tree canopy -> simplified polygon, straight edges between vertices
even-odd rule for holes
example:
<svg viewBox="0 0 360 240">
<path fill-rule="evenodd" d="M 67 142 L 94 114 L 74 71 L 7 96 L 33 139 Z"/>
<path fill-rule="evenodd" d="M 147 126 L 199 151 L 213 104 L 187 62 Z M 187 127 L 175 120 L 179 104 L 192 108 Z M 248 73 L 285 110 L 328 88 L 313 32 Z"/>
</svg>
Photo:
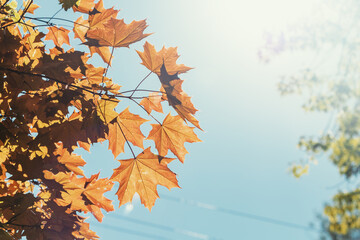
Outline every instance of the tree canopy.
<svg viewBox="0 0 360 240">
<path fill-rule="evenodd" d="M 184 162 L 187 151 L 184 144 L 201 141 L 194 132 L 194 128 L 201 129 L 198 121 L 194 116 L 197 110 L 192 103 L 190 98 L 182 89 L 183 80 L 179 76 L 192 68 L 177 63 L 178 56 L 177 48 L 171 47 L 158 50 L 151 44 L 145 41 L 142 50 L 136 50 L 143 64 L 149 70 L 149 74 L 139 82 L 135 89 L 122 91 L 120 84 L 126 86 L 126 81 L 109 77 L 107 73 L 112 64 L 115 49 L 127 47 L 146 38 L 151 33 L 146 33 L 146 20 L 126 22 L 118 17 L 119 11 L 113 8 L 105 8 L 102 0 L 59 0 L 62 10 L 72 10 L 75 15 L 82 14 L 75 20 L 59 19 L 67 24 L 72 23 L 73 28 L 52 23 L 56 13 L 51 17 L 40 17 L 36 15 L 37 5 L 31 0 L 26 1 L 21 4 L 14 0 L 0 0 L 0 198 L 0 239 L 7 239 L 83 239 L 99 239 L 81 214 L 91 212 L 100 223 L 103 217 L 102 210 L 113 211 L 112 201 L 104 196 L 118 182 L 119 187 L 116 193 L 121 205 L 131 201 L 135 193 L 139 194 L 142 204 L 150 210 L 158 197 L 157 186 L 162 185 L 169 189 L 179 187 L 176 174 L 169 169 L 168 164 L 175 159 Z M 112 176 L 100 179 L 100 173 L 89 176 L 81 169 L 87 161 L 73 151 L 79 147 L 89 151 L 92 143 L 107 142 L 116 160 L 125 151 L 131 152 L 132 159 L 119 159 L 119 167 L 114 170 Z M 151 89 L 141 89 L 141 85 L 152 73 L 159 77 L 159 85 Z M 103 66 L 94 66 L 93 58 L 99 58 L 104 62 Z M 130 103 L 138 107 L 138 113 L 133 113 L 127 107 Z M 141 128 L 147 124 L 151 130 L 146 137 Z M 88 53 L 81 47 L 75 48 L 73 42 L 88 46 Z M 168 103 L 167 113 L 163 111 L 164 102 Z M 69 40 L 73 35 L 76 40 Z"/>
</svg>

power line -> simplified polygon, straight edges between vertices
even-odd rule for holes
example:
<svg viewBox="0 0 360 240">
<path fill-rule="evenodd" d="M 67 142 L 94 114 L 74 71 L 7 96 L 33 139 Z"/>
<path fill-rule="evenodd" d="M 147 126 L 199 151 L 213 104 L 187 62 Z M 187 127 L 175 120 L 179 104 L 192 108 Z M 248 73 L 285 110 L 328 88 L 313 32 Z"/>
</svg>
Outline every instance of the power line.
<svg viewBox="0 0 360 240">
<path fill-rule="evenodd" d="M 162 195 L 161 198 L 164 199 L 171 201 L 189 205 L 213 211 L 221 212 L 227 214 L 239 217 L 242 217 L 252 219 L 263 222 L 265 222 L 286 227 L 294 228 L 304 230 L 304 231 L 323 232 L 320 230 L 312 227 L 289 222 L 269 217 L 253 214 L 241 211 L 226 208 L 220 207 L 210 204 L 192 200 L 187 200 L 187 199 L 164 195 Z"/>
<path fill-rule="evenodd" d="M 216 238 L 205 234 L 192 231 L 168 226 L 145 221 L 134 218 L 122 216 L 120 215 L 106 215 L 109 217 L 120 219 L 138 224 L 144 225 L 150 227 L 157 228 L 166 231 L 180 234 L 184 235 L 188 237 L 204 240 L 220 240 L 220 238 Z"/>
<path fill-rule="evenodd" d="M 167 238 L 157 235 L 149 234 L 144 232 L 132 230 L 127 228 L 125 228 L 118 226 L 114 226 L 103 223 L 100 224 L 96 222 L 90 221 L 90 223 L 96 226 L 109 229 L 115 231 L 123 233 L 125 233 L 142 237 L 147 238 L 161 240 L 172 240 L 168 238 Z M 110 216 L 109 214 L 108 216 Z"/>
</svg>

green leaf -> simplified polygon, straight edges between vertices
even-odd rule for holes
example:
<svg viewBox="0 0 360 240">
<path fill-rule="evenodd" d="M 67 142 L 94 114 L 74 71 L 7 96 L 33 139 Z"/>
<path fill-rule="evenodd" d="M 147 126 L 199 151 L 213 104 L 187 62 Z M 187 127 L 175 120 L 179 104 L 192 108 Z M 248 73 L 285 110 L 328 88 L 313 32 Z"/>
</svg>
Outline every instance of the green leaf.
<svg viewBox="0 0 360 240">
<path fill-rule="evenodd" d="M 59 2 L 62 6 L 62 7 L 66 12 L 70 7 L 71 9 L 74 5 L 78 5 L 78 2 L 80 2 L 80 0 L 59 0 Z"/>
</svg>

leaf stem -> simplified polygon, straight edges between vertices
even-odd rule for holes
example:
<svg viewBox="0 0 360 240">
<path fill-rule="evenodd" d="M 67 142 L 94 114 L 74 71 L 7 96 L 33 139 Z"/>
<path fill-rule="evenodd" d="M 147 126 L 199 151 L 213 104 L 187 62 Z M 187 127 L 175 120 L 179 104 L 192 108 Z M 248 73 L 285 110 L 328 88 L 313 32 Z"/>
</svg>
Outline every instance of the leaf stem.
<svg viewBox="0 0 360 240">
<path fill-rule="evenodd" d="M 131 100 L 134 102 L 146 112 L 147 112 L 149 116 L 153 118 L 153 119 L 161 125 L 162 125 L 160 121 L 159 121 L 149 112 L 141 105 L 137 102 L 134 98 L 130 97 L 130 101 Z"/>
<path fill-rule="evenodd" d="M 126 141 L 127 144 L 129 148 L 130 149 L 132 154 L 135 160 L 136 157 L 132 148 L 122 129 L 118 121 L 117 120 L 116 118 L 116 122 L 119 128 L 120 129 L 123 136 Z"/>
<path fill-rule="evenodd" d="M 139 87 L 151 74 L 152 73 L 154 72 L 152 71 L 146 75 L 139 83 L 133 91 L 133 93 L 129 96 L 132 97 Z"/>
</svg>

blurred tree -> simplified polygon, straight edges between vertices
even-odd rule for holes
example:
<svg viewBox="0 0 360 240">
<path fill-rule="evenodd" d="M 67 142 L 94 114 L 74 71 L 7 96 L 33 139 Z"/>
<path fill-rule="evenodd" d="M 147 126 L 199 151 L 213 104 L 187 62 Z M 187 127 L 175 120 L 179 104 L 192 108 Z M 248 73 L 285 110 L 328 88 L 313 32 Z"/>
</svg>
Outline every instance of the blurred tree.
<svg viewBox="0 0 360 240">
<path fill-rule="evenodd" d="M 321 239 L 319 240 L 330 240 L 328 239 L 335 240 L 355 240 L 360 239 L 360 230 L 358 229 L 352 229 L 347 232 L 349 233 L 344 234 L 340 234 L 329 230 L 330 223 L 327 217 L 322 216 L 324 215 L 319 214 L 317 217 L 318 220 L 320 224 L 321 234 L 319 238 Z"/>
<path fill-rule="evenodd" d="M 328 1 L 320 3 L 310 21 L 298 25 L 276 35 L 267 33 L 265 45 L 259 51 L 259 58 L 268 63 L 272 57 L 286 51 L 314 51 L 315 61 L 309 61 L 307 66 L 296 74 L 283 77 L 278 86 L 282 95 L 299 93 L 306 96 L 307 100 L 303 106 L 306 111 L 313 112 L 326 112 L 329 116 L 329 121 L 319 136 L 305 136 L 301 137 L 298 144 L 299 148 L 306 152 L 307 158 L 292 166 L 291 170 L 295 177 L 299 177 L 308 171 L 310 164 L 316 162 L 320 157 L 328 159 L 338 168 L 339 172 L 352 187 L 347 191 L 340 191 L 333 197 L 332 202 L 325 205 L 324 210 L 326 218 L 321 218 L 321 223 L 326 233 L 320 238 L 325 239 L 360 239 L 360 187 L 359 183 L 360 163 L 360 33 L 360 5 L 358 1 Z"/>
</svg>

